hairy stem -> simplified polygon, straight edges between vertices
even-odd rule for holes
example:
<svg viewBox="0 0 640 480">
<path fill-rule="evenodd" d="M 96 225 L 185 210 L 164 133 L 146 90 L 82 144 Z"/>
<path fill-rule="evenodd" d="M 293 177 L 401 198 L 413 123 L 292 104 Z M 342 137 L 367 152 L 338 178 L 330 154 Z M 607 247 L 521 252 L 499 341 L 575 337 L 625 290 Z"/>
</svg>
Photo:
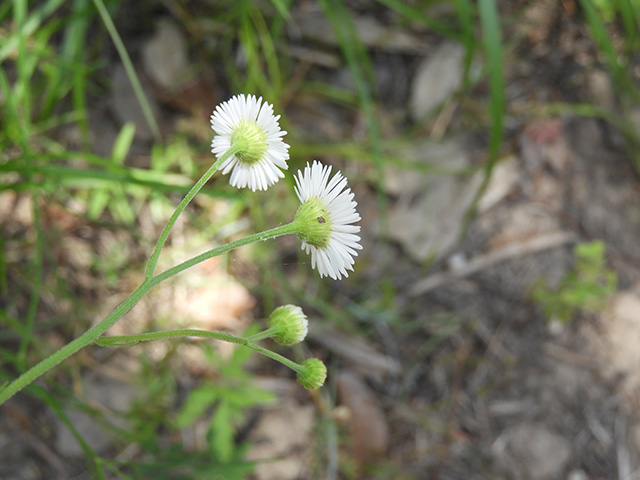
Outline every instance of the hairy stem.
<svg viewBox="0 0 640 480">
<path fill-rule="evenodd" d="M 213 175 L 221 164 L 232 155 L 236 153 L 236 149 L 232 146 L 228 151 L 217 160 L 203 175 L 187 194 L 175 210 L 165 226 L 157 242 L 148 262 L 145 274 L 145 278 L 151 278 L 154 273 L 156 265 L 162 249 L 175 223 L 180 215 L 199 191 Z"/>
<path fill-rule="evenodd" d="M 302 368 L 300 365 L 276 353 L 255 344 L 246 338 L 237 337 L 226 332 L 218 331 L 211 331 L 192 329 L 180 329 L 178 330 L 162 331 L 140 334 L 104 337 L 98 339 L 94 342 L 99 346 L 108 347 L 118 347 L 135 345 L 141 342 L 180 337 L 192 337 L 209 338 L 233 343 L 244 346 L 264 355 L 283 364 L 298 373 Z"/>
<path fill-rule="evenodd" d="M 80 336 L 69 343 L 25 372 L 0 391 L 0 405 L 52 368 L 87 345 L 94 343 L 108 329 L 112 326 L 147 294 L 155 286 L 171 277 L 188 269 L 197 264 L 231 250 L 260 240 L 265 240 L 287 234 L 296 233 L 298 228 L 296 222 L 292 222 L 263 232 L 251 235 L 210 250 L 190 259 L 159 274 L 146 278 L 142 284 L 125 300 L 103 320 Z M 295 367 L 273 356 L 277 354 L 257 346 L 247 340 L 241 339 L 247 342 L 246 346 L 283 363 L 298 372 Z"/>
</svg>

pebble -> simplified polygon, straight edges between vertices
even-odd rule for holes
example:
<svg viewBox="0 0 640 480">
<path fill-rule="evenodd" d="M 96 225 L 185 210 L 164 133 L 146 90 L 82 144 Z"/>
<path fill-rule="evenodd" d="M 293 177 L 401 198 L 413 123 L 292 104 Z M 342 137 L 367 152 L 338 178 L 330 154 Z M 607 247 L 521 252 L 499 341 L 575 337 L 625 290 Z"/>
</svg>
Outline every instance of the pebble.
<svg viewBox="0 0 640 480">
<path fill-rule="evenodd" d="M 496 465 L 507 474 L 508 478 L 516 478 L 524 480 L 548 480 L 560 477 L 571 456 L 571 447 L 569 441 L 543 425 L 528 423 L 521 423 L 506 429 L 493 444 L 492 452 Z"/>
</svg>

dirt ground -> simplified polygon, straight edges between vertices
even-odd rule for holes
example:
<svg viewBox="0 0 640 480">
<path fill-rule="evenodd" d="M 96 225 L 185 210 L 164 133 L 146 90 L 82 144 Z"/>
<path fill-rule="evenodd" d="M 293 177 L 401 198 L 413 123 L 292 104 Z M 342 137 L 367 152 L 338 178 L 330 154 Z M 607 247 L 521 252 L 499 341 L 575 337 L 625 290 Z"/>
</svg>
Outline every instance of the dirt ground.
<svg viewBox="0 0 640 480">
<path fill-rule="evenodd" d="M 561 2 L 506 2 L 503 21 L 506 56 L 507 117 L 501 158 L 469 224 L 465 219 L 483 174 L 450 175 L 388 165 L 382 187 L 388 203 L 388 217 L 380 219 L 372 166 L 329 156 L 322 160 L 344 170 L 358 198 L 362 220 L 363 253 L 355 267 L 361 272 L 342 285 L 330 287 L 333 301 L 349 312 L 358 311 L 350 304 L 380 290 L 381 278 L 390 282 L 395 295 L 394 322 L 385 323 L 385 311 L 354 318 L 353 323 L 370 333 L 365 337 L 321 319 L 311 328 L 308 348 L 328 362 L 330 375 L 326 394 L 310 395 L 301 390 L 287 371 L 256 360 L 259 383 L 279 396 L 278 403 L 256 410 L 239 436 L 250 443 L 250 459 L 279 457 L 279 461 L 260 463 L 253 477 L 258 480 L 324 478 L 416 479 L 630 480 L 640 478 L 640 420 L 637 416 L 640 381 L 640 195 L 637 170 L 626 153 L 623 134 L 601 119 L 539 113 L 553 102 L 586 102 L 617 113 L 620 108 L 614 87 L 579 15 Z M 379 90 L 382 138 L 391 138 L 409 124 L 419 133 L 398 145 L 382 145 L 393 157 L 444 170 L 472 169 L 486 160 L 487 129 L 469 114 L 487 106 L 487 84 L 481 80 L 463 98 L 455 97 L 455 77 L 462 69 L 460 49 L 421 27 L 396 28 L 391 20 L 359 8 L 354 15 L 372 59 Z M 81 453 L 64 427 L 36 401 L 19 397 L 8 403 L 0 417 L 0 479 L 84 478 Z M 206 68 L 185 88 L 172 91 L 162 84 L 164 72 L 154 71 L 153 51 L 165 52 L 160 35 L 190 62 L 187 39 L 176 21 L 164 15 L 145 22 L 144 34 L 132 28 L 125 8 L 118 24 L 145 81 L 164 133 L 198 117 L 192 110 L 194 103 L 214 105 L 232 95 Z M 193 275 L 224 281 L 225 289 L 204 287 L 195 280 L 182 280 L 156 293 L 118 333 L 132 333 L 159 309 L 182 307 L 201 328 L 243 329 L 256 313 L 259 295 L 243 282 L 252 272 L 241 260 L 230 269 L 219 263 L 205 265 Z M 45 220 L 53 231 L 70 233 L 71 241 L 57 252 L 75 292 L 94 305 L 90 316 L 98 320 L 128 293 L 135 279 L 126 279 L 104 288 L 84 268 L 81 250 L 108 251 L 109 245 L 125 243 L 131 257 L 143 262 L 148 246 L 138 238 L 154 238 L 159 226 L 140 220 L 136 236 L 79 220 L 62 205 L 50 205 Z M 555 286 L 574 265 L 573 245 L 590 240 L 604 240 L 608 267 L 618 274 L 618 290 L 600 312 L 579 312 L 567 326 L 548 321 L 530 293 L 540 278 Z M 304 1 L 292 17 L 286 50 L 306 77 L 353 89 L 347 67 L 320 12 Z M 313 94 L 291 94 L 282 114 L 295 129 L 294 137 L 314 142 L 367 141 L 362 113 L 322 103 Z M 79 365 L 101 367 L 91 376 L 77 365 L 61 370 L 70 376 L 72 388 L 98 408 L 126 409 L 138 388 L 126 382 L 129 353 L 98 353 L 81 354 Z M 134 151 L 143 154 L 151 142 L 114 52 L 107 49 L 105 70 L 114 87 L 106 97 L 93 100 L 91 124 L 96 136 L 96 153 L 108 152 L 123 121 L 132 120 L 139 126 Z M 28 232 L 30 220 L 18 196 L 0 206 L 3 234 L 8 238 Z M 179 383 L 183 391 L 208 371 L 188 344 L 183 351 L 191 366 Z M 319 455 L 317 423 L 324 419 L 338 430 Z M 92 441 L 100 442 L 101 428 L 80 414 L 72 418 Z M 138 451 L 116 451 L 108 439 L 93 447 L 105 454 L 135 459 Z M 49 299 L 44 308 L 58 313 L 74 309 Z M 278 243 L 284 257 L 295 255 L 296 243 Z M 49 334 L 50 346 L 71 333 L 71 328 Z M 436 100 L 445 104 L 434 117 L 424 117 Z M 144 352 L 160 360 L 166 353 L 160 345 Z M 219 316 L 197 315 L 215 308 Z M 71 143 L 74 136 L 61 130 L 61 136 Z"/>
</svg>

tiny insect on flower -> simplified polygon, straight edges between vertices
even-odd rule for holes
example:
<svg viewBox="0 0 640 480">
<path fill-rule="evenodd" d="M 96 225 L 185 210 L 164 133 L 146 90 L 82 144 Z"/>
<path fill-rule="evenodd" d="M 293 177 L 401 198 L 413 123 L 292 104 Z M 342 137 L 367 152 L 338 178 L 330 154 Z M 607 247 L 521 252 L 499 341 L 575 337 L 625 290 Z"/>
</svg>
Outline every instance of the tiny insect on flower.
<svg viewBox="0 0 640 480">
<path fill-rule="evenodd" d="M 360 238 L 357 234 L 361 227 L 353 224 L 361 219 L 356 210 L 357 204 L 354 200 L 354 195 L 347 186 L 347 181 L 339 171 L 330 179 L 331 166 L 324 166 L 316 160 L 312 165 L 307 165 L 295 178 L 296 185 L 295 190 L 301 204 L 293 219 L 298 225 L 298 235 L 302 243 L 302 249 L 311 254 L 312 267 L 317 269 L 321 277 L 328 276 L 336 280 L 348 276 L 347 270 L 353 270 L 354 259 L 357 255 L 357 250 L 361 249 Z"/>
</svg>

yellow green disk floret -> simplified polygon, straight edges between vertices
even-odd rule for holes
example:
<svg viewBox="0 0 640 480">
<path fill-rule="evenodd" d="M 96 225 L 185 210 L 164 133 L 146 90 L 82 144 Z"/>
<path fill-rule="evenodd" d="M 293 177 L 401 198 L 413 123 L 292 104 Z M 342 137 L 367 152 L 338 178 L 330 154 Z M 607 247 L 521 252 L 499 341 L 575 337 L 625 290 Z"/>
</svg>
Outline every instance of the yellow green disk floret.
<svg viewBox="0 0 640 480">
<path fill-rule="evenodd" d="M 251 164 L 256 162 L 263 158 L 268 146 L 266 136 L 263 129 L 256 123 L 244 120 L 235 128 L 231 136 L 231 144 L 237 151 L 234 155 L 244 162 Z"/>
<path fill-rule="evenodd" d="M 310 198 L 299 207 L 294 217 L 294 221 L 298 224 L 298 235 L 301 240 L 314 247 L 319 248 L 326 248 L 331 238 L 331 219 L 328 210 L 321 199 L 317 198 Z"/>
</svg>

